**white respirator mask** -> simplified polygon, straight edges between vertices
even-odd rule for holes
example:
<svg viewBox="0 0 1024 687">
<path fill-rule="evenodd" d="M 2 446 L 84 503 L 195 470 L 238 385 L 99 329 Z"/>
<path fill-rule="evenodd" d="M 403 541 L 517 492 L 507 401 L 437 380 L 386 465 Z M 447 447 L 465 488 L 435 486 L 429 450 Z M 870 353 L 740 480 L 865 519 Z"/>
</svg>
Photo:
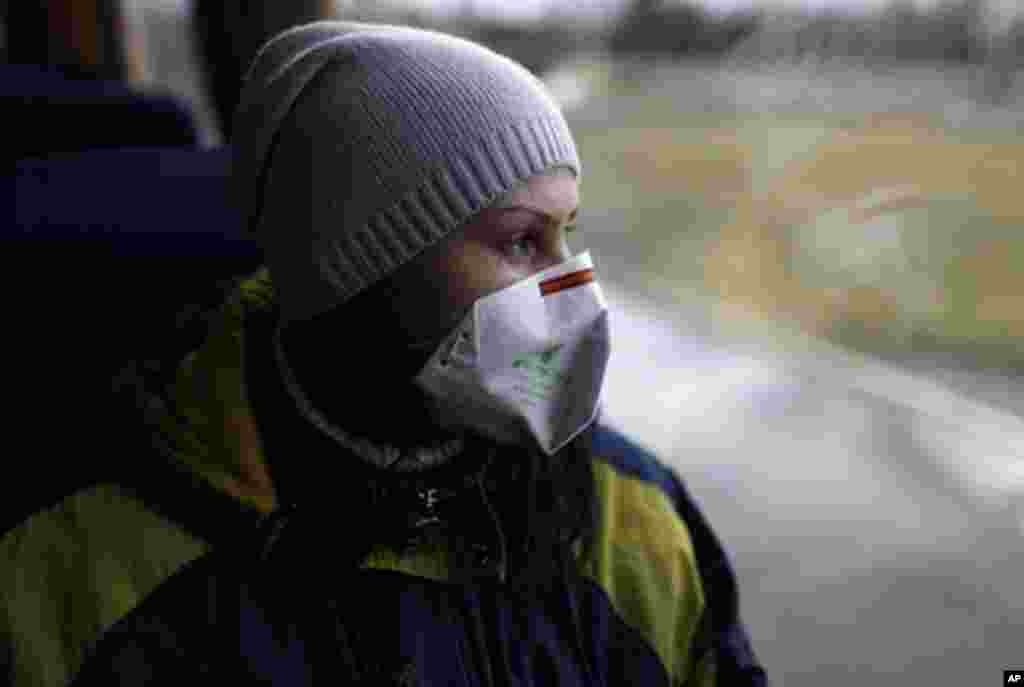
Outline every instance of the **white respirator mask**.
<svg viewBox="0 0 1024 687">
<path fill-rule="evenodd" d="M 601 393 L 610 350 L 607 304 L 596 278 L 589 250 L 476 301 L 462 322 L 441 343 L 414 380 L 431 400 L 436 421 L 443 426 L 470 428 L 503 443 L 523 444 L 531 441 L 550 457 L 597 419 L 601 403 Z"/>
</svg>

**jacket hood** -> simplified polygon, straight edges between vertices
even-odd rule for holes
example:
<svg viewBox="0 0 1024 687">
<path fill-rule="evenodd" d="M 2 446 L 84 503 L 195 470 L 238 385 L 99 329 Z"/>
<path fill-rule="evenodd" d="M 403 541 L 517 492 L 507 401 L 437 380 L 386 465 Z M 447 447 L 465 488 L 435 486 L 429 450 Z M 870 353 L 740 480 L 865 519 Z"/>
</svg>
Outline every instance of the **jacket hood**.
<svg viewBox="0 0 1024 687">
<path fill-rule="evenodd" d="M 273 358 L 271 339 L 279 314 L 275 291 L 266 266 L 236 280 L 217 305 L 208 311 L 201 342 L 176 362 L 164 377 L 168 382 L 158 395 L 151 391 L 144 413 L 169 458 L 219 491 L 264 514 L 297 502 L 315 506 L 334 500 L 354 483 L 384 478 L 383 470 L 364 459 L 357 450 L 320 431 L 287 394 Z M 490 443 L 470 439 L 466 451 L 431 472 L 434 478 L 461 480 L 485 467 L 480 457 L 489 453 Z M 404 477 L 395 473 L 382 481 L 391 482 Z"/>
<path fill-rule="evenodd" d="M 220 491 L 261 512 L 272 512 L 277 504 L 277 497 L 245 383 L 245 319 L 250 312 L 270 309 L 273 305 L 273 290 L 266 268 L 260 270 L 238 281 L 227 297 L 209 316 L 207 334 L 201 345 L 180 361 L 167 392 L 166 403 L 151 409 L 151 418 L 169 445 L 171 456 Z"/>
</svg>

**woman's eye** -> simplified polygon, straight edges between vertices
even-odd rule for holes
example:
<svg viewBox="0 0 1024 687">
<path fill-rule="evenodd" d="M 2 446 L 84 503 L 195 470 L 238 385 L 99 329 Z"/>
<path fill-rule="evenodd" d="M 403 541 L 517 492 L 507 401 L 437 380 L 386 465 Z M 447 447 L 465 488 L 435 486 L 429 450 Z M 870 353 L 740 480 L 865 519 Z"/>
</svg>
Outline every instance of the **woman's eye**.
<svg viewBox="0 0 1024 687">
<path fill-rule="evenodd" d="M 543 235 L 534 233 L 527 233 L 512 241 L 509 241 L 504 244 L 504 250 L 509 257 L 516 260 L 532 260 L 542 249 L 542 241 L 546 238 Z M 579 224 L 573 224 L 564 227 L 562 230 L 562 235 L 558 242 L 562 244 L 563 250 L 566 237 L 579 229 Z"/>
<path fill-rule="evenodd" d="M 523 259 L 531 257 L 535 242 L 533 236 L 525 236 L 506 244 L 506 249 L 512 258 Z"/>
</svg>

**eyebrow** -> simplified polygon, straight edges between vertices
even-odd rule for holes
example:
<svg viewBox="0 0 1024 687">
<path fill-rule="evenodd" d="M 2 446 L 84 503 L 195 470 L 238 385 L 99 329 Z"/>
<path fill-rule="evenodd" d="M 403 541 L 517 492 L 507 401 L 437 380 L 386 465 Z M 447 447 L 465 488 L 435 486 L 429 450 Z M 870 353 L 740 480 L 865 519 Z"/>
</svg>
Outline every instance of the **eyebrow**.
<svg viewBox="0 0 1024 687">
<path fill-rule="evenodd" d="M 533 207 L 521 205 L 509 205 L 496 208 L 503 211 L 512 210 L 516 210 L 525 211 L 547 221 L 549 223 L 554 224 L 558 222 L 558 218 L 550 214 Z M 569 215 L 566 221 L 571 222 L 576 219 L 579 208 L 577 205 Z"/>
</svg>

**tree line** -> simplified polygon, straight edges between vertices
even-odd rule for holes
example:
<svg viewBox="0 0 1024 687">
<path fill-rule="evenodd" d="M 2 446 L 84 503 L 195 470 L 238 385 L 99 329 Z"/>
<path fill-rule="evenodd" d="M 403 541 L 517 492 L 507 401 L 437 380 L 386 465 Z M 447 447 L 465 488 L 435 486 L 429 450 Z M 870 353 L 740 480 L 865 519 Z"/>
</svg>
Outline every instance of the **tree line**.
<svg viewBox="0 0 1024 687">
<path fill-rule="evenodd" d="M 534 67 L 541 67 L 581 47 L 599 47 L 618 57 L 644 56 L 676 58 L 728 56 L 738 54 L 764 59 L 784 58 L 835 57 L 883 61 L 914 61 L 960 64 L 990 64 L 997 61 L 1005 69 L 1018 69 L 1024 60 L 1024 13 L 1005 25 L 995 29 L 985 20 L 989 0 L 946 0 L 929 9 L 918 8 L 912 0 L 895 0 L 883 10 L 872 14 L 843 13 L 838 11 L 752 10 L 723 15 L 712 14 L 695 2 L 666 2 L 662 0 L 633 0 L 613 26 L 589 32 L 565 23 L 558 15 L 536 24 L 512 25 L 474 17 L 464 18 L 458 22 L 466 33 Z"/>
</svg>

